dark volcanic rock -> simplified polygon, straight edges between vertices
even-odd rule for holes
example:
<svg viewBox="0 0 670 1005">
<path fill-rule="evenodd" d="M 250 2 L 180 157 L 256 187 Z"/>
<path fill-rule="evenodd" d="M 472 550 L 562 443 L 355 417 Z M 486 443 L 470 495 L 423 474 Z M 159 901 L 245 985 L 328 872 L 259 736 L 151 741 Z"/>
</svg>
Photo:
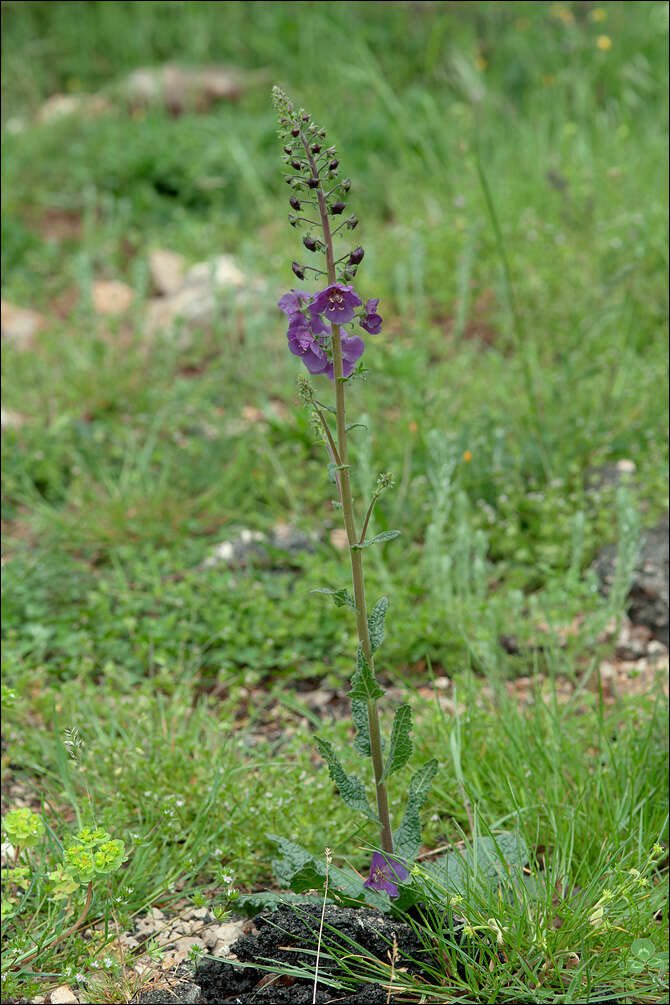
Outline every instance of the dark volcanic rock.
<svg viewBox="0 0 670 1005">
<path fill-rule="evenodd" d="M 253 919 L 259 934 L 242 936 L 231 947 L 231 951 L 246 967 L 236 967 L 233 962 L 208 959 L 198 965 L 194 979 L 200 985 L 205 1003 L 249 1002 L 268 1003 L 311 1003 L 313 990 L 313 980 L 265 973 L 262 964 L 271 961 L 278 965 L 304 966 L 308 972 L 313 970 L 321 907 L 303 906 L 299 914 L 288 906 L 264 913 Z M 349 909 L 328 905 L 326 909 L 319 971 L 322 976 L 334 975 L 338 969 L 338 958 L 356 951 L 352 942 L 371 956 L 388 963 L 388 953 L 396 936 L 401 965 L 415 972 L 421 969 L 420 961 L 429 955 L 410 926 L 369 909 Z M 317 1002 L 341 1001 L 356 1005 L 381 1005 L 388 1000 L 388 992 L 378 984 L 363 985 L 349 992 L 338 991 L 320 983 L 317 993 Z M 334 959 L 325 959 L 326 953 Z"/>
<path fill-rule="evenodd" d="M 668 518 L 666 517 L 653 528 L 643 533 L 640 552 L 627 602 L 629 618 L 634 625 L 646 625 L 654 637 L 668 646 L 669 636 L 669 559 Z M 613 584 L 616 565 L 616 546 L 608 545 L 599 552 L 593 565 L 601 584 L 601 591 L 607 596 Z"/>
</svg>

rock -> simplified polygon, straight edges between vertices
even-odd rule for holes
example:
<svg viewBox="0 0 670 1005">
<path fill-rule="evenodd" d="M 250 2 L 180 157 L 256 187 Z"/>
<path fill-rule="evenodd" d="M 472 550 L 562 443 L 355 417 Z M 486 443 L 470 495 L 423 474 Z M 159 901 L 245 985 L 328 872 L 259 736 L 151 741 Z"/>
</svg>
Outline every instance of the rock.
<svg viewBox="0 0 670 1005">
<path fill-rule="evenodd" d="M 202 938 L 205 945 L 210 950 L 216 946 L 223 946 L 227 947 L 239 937 L 243 934 L 245 923 L 237 921 L 213 925 L 204 930 L 202 934 Z"/>
<path fill-rule="evenodd" d="M 171 981 L 163 987 L 154 988 L 141 992 L 139 996 L 132 999 L 132 1001 L 144 1005 L 169 1005 L 169 1003 L 183 1003 L 183 1005 L 196 1005 L 205 1001 L 200 988 L 197 984 L 187 980 Z"/>
<path fill-rule="evenodd" d="M 98 315 L 117 316 L 122 314 L 128 309 L 134 298 L 134 291 L 123 282 L 115 280 L 97 280 L 93 282 L 92 292 L 93 308 Z"/>
<path fill-rule="evenodd" d="M 35 335 L 46 323 L 46 318 L 38 312 L 31 309 L 23 308 L 2 299 L 0 303 L 0 325 L 2 338 L 20 349 L 27 349 L 33 346 Z"/>
<path fill-rule="evenodd" d="M 652 637 L 663 642 L 667 648 L 669 640 L 669 556 L 668 517 L 642 535 L 641 548 L 627 600 L 627 613 L 633 625 L 646 625 L 650 630 Z M 617 548 L 613 545 L 607 545 L 600 551 L 592 565 L 600 581 L 602 593 L 608 596 L 615 578 Z"/>
<path fill-rule="evenodd" d="M 243 528 L 236 537 L 219 543 L 202 563 L 201 568 L 210 568 L 220 564 L 231 566 L 245 566 L 252 560 L 269 568 L 287 568 L 291 565 L 279 556 L 273 557 L 267 548 L 285 552 L 287 557 L 302 552 L 314 552 L 315 544 L 310 536 L 294 527 L 284 524 L 279 524 L 268 534 Z"/>
<path fill-rule="evenodd" d="M 69 986 L 65 985 L 58 987 L 51 992 L 50 1001 L 53 1005 L 78 1005 L 79 999 L 74 993 Z"/>
<path fill-rule="evenodd" d="M 0 426 L 1 430 L 14 428 L 15 429 L 19 428 L 24 425 L 25 420 L 23 416 L 16 412 L 8 409 L 0 408 Z"/>
<path fill-rule="evenodd" d="M 88 117 L 96 117 L 108 111 L 111 107 L 107 98 L 102 95 L 86 94 L 54 94 L 49 97 L 37 113 L 37 120 L 42 123 L 49 123 L 73 114 L 82 114 Z"/>
<path fill-rule="evenodd" d="M 336 550 L 342 551 L 348 548 L 348 537 L 345 529 L 340 527 L 331 530 L 329 537 L 331 543 Z"/>
<path fill-rule="evenodd" d="M 148 262 L 151 281 L 155 292 L 161 296 L 167 296 L 176 291 L 182 284 L 186 270 L 186 261 L 182 255 L 167 249 L 158 249 L 150 253 Z"/>
<path fill-rule="evenodd" d="M 140 68 L 132 72 L 116 86 L 116 91 L 129 105 L 132 110 L 145 109 L 154 106 L 160 106 L 177 116 L 185 111 L 206 111 L 214 102 L 239 99 L 247 84 L 260 76 L 244 75 L 234 67 L 221 65 L 193 66 L 168 63 L 160 66 Z"/>
<path fill-rule="evenodd" d="M 221 255 L 209 262 L 198 263 L 187 271 L 179 288 L 167 296 L 154 299 L 148 306 L 146 329 L 149 335 L 170 330 L 179 322 L 182 332 L 187 333 L 194 328 L 210 326 L 221 312 L 221 294 L 227 291 L 239 291 L 248 285 L 248 281 L 231 256 Z M 185 344 L 189 341 L 187 336 Z"/>
</svg>

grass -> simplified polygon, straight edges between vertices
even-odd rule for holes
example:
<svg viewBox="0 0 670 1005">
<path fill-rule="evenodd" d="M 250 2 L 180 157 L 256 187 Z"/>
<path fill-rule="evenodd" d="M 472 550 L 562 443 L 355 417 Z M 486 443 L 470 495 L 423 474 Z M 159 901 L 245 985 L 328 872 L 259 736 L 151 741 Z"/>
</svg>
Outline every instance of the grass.
<svg viewBox="0 0 670 1005">
<path fill-rule="evenodd" d="M 352 464 L 362 500 L 380 470 L 395 472 L 397 487 L 378 502 L 374 532 L 398 527 L 403 541 L 369 555 L 368 591 L 392 599 L 381 672 L 409 695 L 418 721 L 416 755 L 438 756 L 441 765 L 425 815 L 427 850 L 472 832 L 465 801 L 479 826 L 494 833 L 514 821 L 530 848 L 545 847 L 551 872 L 584 891 L 541 952 L 520 903 L 503 908 L 513 950 L 500 974 L 472 972 L 470 990 L 501 1001 L 524 992 L 541 1001 L 602 985 L 634 1000 L 661 1000 L 664 979 L 615 966 L 642 937 L 662 946 L 660 863 L 608 933 L 588 921 L 603 892 L 646 863 L 653 843 L 666 836 L 663 696 L 599 703 L 589 684 L 613 645 L 599 641 L 605 626 L 620 615 L 635 544 L 667 507 L 666 352 L 666 90 L 667 8 L 662 4 L 306 4 L 247 4 L 3 3 L 3 299 L 42 311 L 49 320 L 33 353 L 2 344 L 3 407 L 23 416 L 22 426 L 3 430 L 3 790 L 10 808 L 17 785 L 50 824 L 25 913 L 5 926 L 6 950 L 24 951 L 35 931 L 65 931 L 66 915 L 48 902 L 44 877 L 58 860 L 60 843 L 92 817 L 132 848 L 124 869 L 94 895 L 90 919 L 106 924 L 97 943 L 76 936 L 5 977 L 5 992 L 27 994 L 91 969 L 110 933 L 146 907 L 201 895 L 220 901 L 222 865 L 244 890 L 270 883 L 268 832 L 365 864 L 364 839 L 336 801 L 307 741 L 315 716 L 302 704 L 305 687 L 343 688 L 351 672 L 353 624 L 310 589 L 344 586 L 323 460 L 294 394 L 295 361 L 285 351 L 275 302 L 289 280 L 296 236 L 281 222 L 286 207 L 268 87 L 275 79 L 324 122 L 351 177 L 365 258 L 360 291 L 381 298 L 385 336 L 367 345 L 368 381 L 351 389 L 349 412 L 367 426 L 354 434 Z M 123 73 L 169 60 L 229 63 L 268 74 L 268 85 L 253 83 L 238 102 L 172 118 L 160 109 L 38 122 L 35 112 L 53 92 L 114 94 Z M 143 336 L 148 251 L 169 246 L 194 263 L 225 251 L 266 291 L 245 311 L 225 303 L 213 329 L 196 332 L 188 346 Z M 267 532 L 281 520 L 322 533 L 314 551 L 279 567 L 201 568 L 214 545 L 245 527 Z M 539 675 L 579 687 L 566 706 L 550 690 L 526 712 L 505 700 L 504 680 Z M 100 277 L 122 279 L 136 291 L 134 306 L 122 323 L 94 314 L 91 284 Z M 618 541 L 621 581 L 614 597 L 601 598 L 590 565 L 599 547 Z M 420 696 L 431 669 L 458 682 L 457 720 Z M 636 463 L 629 485 L 586 491 L 588 470 L 624 459 Z M 80 764 L 65 756 L 62 730 L 76 726 L 86 741 Z M 473 917 L 499 917 L 482 892 L 471 903 Z M 54 212 L 75 222 L 65 236 L 48 230 Z M 500 634 L 517 636 L 521 655 L 509 656 L 498 643 Z M 561 977 L 568 952 L 581 960 L 566 986 Z M 333 720 L 323 731 L 345 740 L 347 725 Z"/>
</svg>

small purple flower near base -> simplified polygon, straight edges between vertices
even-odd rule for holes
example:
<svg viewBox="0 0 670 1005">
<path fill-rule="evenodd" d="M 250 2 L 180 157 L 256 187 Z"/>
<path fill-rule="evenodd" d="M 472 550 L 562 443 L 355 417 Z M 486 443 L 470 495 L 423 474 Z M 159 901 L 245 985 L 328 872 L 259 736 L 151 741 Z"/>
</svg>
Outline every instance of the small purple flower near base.
<svg viewBox="0 0 670 1005">
<path fill-rule="evenodd" d="M 360 326 L 371 334 L 377 334 L 381 331 L 382 323 L 382 317 L 376 313 L 377 307 L 379 303 L 379 298 L 367 300 L 365 306 L 365 315 L 360 321 Z"/>
<path fill-rule="evenodd" d="M 399 895 L 398 884 L 407 879 L 409 872 L 403 863 L 392 857 L 379 852 L 373 852 L 369 876 L 363 886 L 387 893 L 392 900 Z"/>
<path fill-rule="evenodd" d="M 310 306 L 310 315 L 322 315 L 329 321 L 336 324 L 346 324 L 353 320 L 355 308 L 361 306 L 362 301 L 350 285 L 335 283 L 316 295 Z"/>
</svg>

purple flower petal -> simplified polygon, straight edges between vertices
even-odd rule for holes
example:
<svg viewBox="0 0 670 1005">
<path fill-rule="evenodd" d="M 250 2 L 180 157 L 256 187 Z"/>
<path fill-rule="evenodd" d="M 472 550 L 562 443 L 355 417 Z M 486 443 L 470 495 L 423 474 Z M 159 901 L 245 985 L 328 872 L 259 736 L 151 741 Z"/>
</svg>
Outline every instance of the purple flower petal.
<svg viewBox="0 0 670 1005">
<path fill-rule="evenodd" d="M 373 299 L 367 299 L 365 306 L 365 311 L 366 315 L 375 314 L 380 298 L 375 298 Z"/>
<path fill-rule="evenodd" d="M 302 309 L 304 303 L 308 303 L 311 298 L 310 294 L 303 291 L 292 290 L 283 295 L 278 302 L 278 306 L 286 315 L 290 316 L 298 312 Z"/>
<path fill-rule="evenodd" d="M 407 879 L 409 872 L 405 865 L 400 861 L 388 855 L 378 852 L 373 852 L 369 876 L 363 886 L 382 892 L 386 892 L 392 900 L 398 896 L 398 884 Z"/>
<path fill-rule="evenodd" d="M 383 317 L 373 313 L 374 314 L 366 314 L 365 317 L 361 319 L 360 324 L 362 328 L 363 328 L 371 334 L 378 334 L 381 330 Z"/>
<path fill-rule="evenodd" d="M 363 303 L 351 286 L 340 283 L 335 283 L 316 295 L 310 307 L 310 313 L 321 315 L 333 323 L 340 324 L 346 324 L 353 319 L 354 309 Z"/>
</svg>

